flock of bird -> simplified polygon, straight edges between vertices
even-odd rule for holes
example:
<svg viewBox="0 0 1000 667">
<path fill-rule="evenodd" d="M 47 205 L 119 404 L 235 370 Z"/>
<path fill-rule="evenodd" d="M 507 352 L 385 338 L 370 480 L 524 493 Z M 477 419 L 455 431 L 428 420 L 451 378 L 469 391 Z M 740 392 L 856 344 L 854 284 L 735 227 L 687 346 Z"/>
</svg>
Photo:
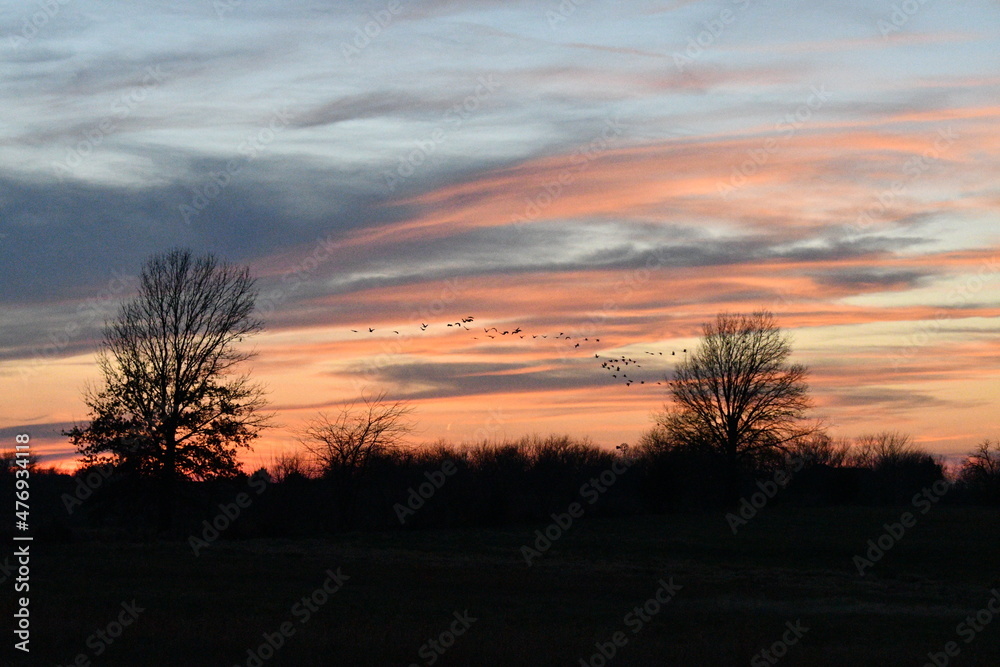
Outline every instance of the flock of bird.
<svg viewBox="0 0 1000 667">
<path fill-rule="evenodd" d="M 623 381 L 626 387 L 636 383 L 646 385 L 646 379 L 643 379 L 643 375 L 636 375 L 635 370 L 643 367 L 637 359 L 622 355 L 618 357 L 605 357 L 601 363 L 601 368 L 614 379 Z M 664 356 L 662 351 L 644 351 L 644 354 L 655 357 Z M 594 357 L 598 360 L 603 359 L 600 355 L 595 353 Z M 663 385 L 663 380 L 657 380 L 656 385 Z M 628 374 L 630 365 L 632 369 L 632 378 Z M 676 352 L 672 351 L 669 356 L 676 356 Z M 684 348 L 682 352 L 686 355 L 688 349 Z"/>
<path fill-rule="evenodd" d="M 459 329 L 475 333 L 472 340 L 536 340 L 573 341 L 572 350 L 579 348 L 584 344 L 600 343 L 601 338 L 589 336 L 573 336 L 565 332 L 531 333 L 526 331 L 520 326 L 502 329 L 495 326 L 482 328 L 482 334 L 479 334 L 479 325 L 472 326 L 475 320 L 474 316 L 467 316 L 453 322 L 441 323 L 448 328 Z M 610 357 L 603 357 L 598 353 L 594 353 L 594 359 L 600 363 L 600 368 L 612 379 L 626 386 L 652 384 L 654 380 L 648 376 L 648 372 L 636 373 L 637 369 L 644 368 L 637 359 L 625 355 Z M 643 353 L 657 359 L 664 356 L 677 356 L 675 350 L 666 355 L 661 351 L 647 351 Z M 432 325 L 421 322 L 418 327 L 420 332 L 426 332 Z M 658 385 L 662 385 L 664 368 L 659 367 L 660 379 L 654 382 Z M 367 334 L 383 333 L 372 327 L 367 327 Z M 388 329 L 393 335 L 404 335 L 399 329 Z M 350 329 L 351 333 L 366 334 L 364 329 Z M 686 355 L 687 349 L 682 351 Z"/>
</svg>

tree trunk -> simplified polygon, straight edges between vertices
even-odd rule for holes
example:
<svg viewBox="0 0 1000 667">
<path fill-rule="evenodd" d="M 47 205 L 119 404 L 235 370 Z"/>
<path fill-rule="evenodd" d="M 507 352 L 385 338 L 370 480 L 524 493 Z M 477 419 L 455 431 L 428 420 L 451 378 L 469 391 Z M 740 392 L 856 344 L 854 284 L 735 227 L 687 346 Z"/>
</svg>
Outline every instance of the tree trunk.
<svg viewBox="0 0 1000 667">
<path fill-rule="evenodd" d="M 734 448 L 730 448 L 727 454 L 725 462 L 725 502 L 727 507 L 733 507 L 737 506 L 741 498 L 742 486 L 742 478 L 739 457 L 737 456 Z"/>
<path fill-rule="evenodd" d="M 176 487 L 176 443 L 172 434 L 166 437 L 165 450 L 159 493 L 158 524 L 161 533 L 168 533 L 172 530 L 174 521 L 174 511 Z"/>
</svg>

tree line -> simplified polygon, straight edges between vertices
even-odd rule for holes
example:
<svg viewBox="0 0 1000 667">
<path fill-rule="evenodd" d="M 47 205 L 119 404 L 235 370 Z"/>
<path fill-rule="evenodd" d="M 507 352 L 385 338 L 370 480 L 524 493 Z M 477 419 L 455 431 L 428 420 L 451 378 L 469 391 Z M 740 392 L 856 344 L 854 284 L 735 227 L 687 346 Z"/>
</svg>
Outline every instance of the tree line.
<svg viewBox="0 0 1000 667">
<path fill-rule="evenodd" d="M 610 451 L 589 441 L 564 435 L 534 436 L 457 445 L 440 442 L 417 446 L 373 450 L 362 462 L 321 464 L 307 453 L 286 454 L 254 472 L 204 480 L 180 479 L 175 486 L 173 536 L 199 534 L 203 526 L 244 494 L 252 499 L 224 533 L 229 538 L 260 536 L 306 536 L 362 529 L 405 530 L 433 527 L 473 527 L 545 522 L 574 502 L 585 503 L 588 516 L 620 516 L 682 512 L 707 512 L 720 517 L 737 504 L 727 502 L 730 480 L 721 460 L 702 448 L 669 446 L 653 431 L 638 446 Z M 1000 505 L 1000 442 L 985 441 L 960 466 L 950 470 L 902 434 L 886 432 L 846 441 L 819 435 L 796 443 L 785 456 L 763 461 L 739 483 L 740 502 L 751 499 L 774 479 L 779 482 L 767 500 L 769 506 L 847 506 L 910 505 L 913 497 L 945 478 L 952 486 L 942 500 L 945 505 Z M 71 476 L 35 466 L 32 484 L 33 507 L 47 525 L 37 533 L 49 539 L 76 539 L 88 536 L 165 534 L 159 527 L 159 487 L 137 476 L 100 465 L 82 467 Z M 0 479 L 14 479 L 9 457 L 0 464 Z M 349 488 L 342 485 L 347 474 L 352 479 Z M 12 494 L 13 483 L 1 486 Z"/>
<path fill-rule="evenodd" d="M 780 474 L 785 481 L 777 502 L 814 504 L 905 502 L 909 495 L 947 475 L 941 462 L 913 445 L 907 435 L 885 432 L 848 441 L 831 439 L 820 422 L 809 418 L 808 369 L 790 362 L 791 342 L 768 311 L 721 315 L 704 326 L 700 343 L 669 378 L 670 401 L 638 443 L 609 451 L 570 436 L 529 437 L 456 447 L 443 442 L 417 448 L 404 446 L 412 430 L 412 406 L 382 394 L 367 395 L 331 414 L 318 414 L 300 433 L 302 448 L 254 474 L 270 485 L 248 513 L 264 525 L 280 516 L 289 531 L 297 522 L 311 530 L 337 530 L 365 526 L 473 525 L 542 519 L 560 510 L 606 470 L 628 467 L 594 504 L 599 512 L 633 513 L 734 505 L 752 493 L 761 479 Z M 65 432 L 83 459 L 75 478 L 49 474 L 54 490 L 99 473 L 102 480 L 74 522 L 108 525 L 154 526 L 160 533 L 175 531 L 213 502 L 249 480 L 237 459 L 271 422 L 263 388 L 246 375 L 244 341 L 262 330 L 263 322 L 255 316 L 256 284 L 248 269 L 178 249 L 151 258 L 141 271 L 138 294 L 122 303 L 116 317 L 106 324 L 97 360 L 103 382 L 84 393 L 91 419 Z M 1000 492 L 1000 444 L 986 440 L 968 456 L 956 475 L 958 501 L 997 503 Z"/>
</svg>

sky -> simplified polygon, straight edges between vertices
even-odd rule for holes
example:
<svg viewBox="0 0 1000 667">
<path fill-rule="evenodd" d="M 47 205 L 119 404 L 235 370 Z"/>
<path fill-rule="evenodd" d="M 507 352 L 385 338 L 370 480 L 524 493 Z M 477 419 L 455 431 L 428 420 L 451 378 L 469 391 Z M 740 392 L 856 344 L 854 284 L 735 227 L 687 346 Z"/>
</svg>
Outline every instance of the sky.
<svg viewBox="0 0 1000 667">
<path fill-rule="evenodd" d="M 715 314 L 769 308 L 793 340 L 793 361 L 808 365 L 814 412 L 837 437 L 890 429 L 908 433 L 928 451 L 954 457 L 999 434 L 1000 322 L 1000 6 L 994 1 L 710 1 L 618 2 L 205 0 L 201 2 L 0 1 L 0 448 L 12 446 L 14 433 L 29 432 L 44 463 L 71 466 L 74 452 L 60 431 L 88 417 L 82 391 L 101 380 L 94 362 L 103 324 L 135 289 L 137 275 L 149 255 L 182 246 L 250 267 L 258 278 L 266 330 L 253 340 L 252 375 L 266 386 L 276 422 L 245 460 L 251 468 L 295 447 L 304 421 L 367 392 L 410 400 L 415 408 L 415 442 L 466 441 L 554 432 L 589 438 L 603 447 L 636 442 L 668 399 L 665 378 Z M 602 360 L 631 358 L 632 385 L 601 367 Z"/>
</svg>

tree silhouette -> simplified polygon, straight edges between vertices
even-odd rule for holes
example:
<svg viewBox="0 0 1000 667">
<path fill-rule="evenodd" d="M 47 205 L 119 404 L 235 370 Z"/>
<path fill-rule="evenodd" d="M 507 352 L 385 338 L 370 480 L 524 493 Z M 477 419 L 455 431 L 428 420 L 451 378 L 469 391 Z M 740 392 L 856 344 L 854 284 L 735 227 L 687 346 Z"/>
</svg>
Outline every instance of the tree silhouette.
<svg viewBox="0 0 1000 667">
<path fill-rule="evenodd" d="M 763 310 L 748 314 L 719 314 L 714 322 L 704 324 L 702 341 L 693 354 L 678 365 L 670 386 L 675 405 L 661 420 L 661 427 L 675 440 L 706 448 L 719 456 L 727 475 L 727 501 L 738 501 L 741 471 L 748 464 L 786 450 L 790 444 L 817 429 L 803 425 L 804 413 L 812 405 L 807 395 L 806 367 L 786 364 L 791 351 L 789 338 L 782 333 L 771 313 Z"/>
<path fill-rule="evenodd" d="M 345 404 L 336 414 L 321 413 L 308 423 L 300 438 L 300 442 L 313 459 L 321 476 L 334 484 L 343 522 L 349 524 L 353 510 L 359 482 L 374 461 L 399 450 L 406 435 L 414 428 L 408 418 L 414 409 L 403 401 L 388 401 L 384 392 L 374 395 L 363 396 L 360 401 Z"/>
<path fill-rule="evenodd" d="M 917 465 L 929 456 L 914 445 L 909 435 L 893 431 L 883 431 L 878 433 L 862 435 L 856 438 L 853 448 L 849 451 L 847 460 L 851 465 L 875 470 L 879 469 L 900 468 L 910 465 Z"/>
<path fill-rule="evenodd" d="M 1000 504 L 1000 440 L 993 440 L 986 439 L 977 445 L 976 449 L 966 457 L 961 469 L 959 478 L 969 489 L 977 500 Z"/>
<path fill-rule="evenodd" d="M 150 258 L 142 270 L 138 295 L 122 304 L 115 319 L 106 324 L 98 359 L 104 386 L 87 390 L 85 397 L 92 421 L 65 431 L 87 464 L 111 464 L 121 473 L 159 480 L 159 519 L 161 530 L 171 527 L 176 483 L 179 478 L 203 479 L 236 475 L 241 471 L 235 457 L 240 448 L 248 448 L 269 418 L 261 412 L 265 403 L 261 387 L 251 384 L 247 375 L 233 374 L 236 367 L 253 355 L 236 350 L 236 343 L 261 330 L 262 324 L 253 314 L 257 290 L 248 269 L 220 263 L 211 255 L 195 258 L 189 250 L 175 250 Z"/>
</svg>

